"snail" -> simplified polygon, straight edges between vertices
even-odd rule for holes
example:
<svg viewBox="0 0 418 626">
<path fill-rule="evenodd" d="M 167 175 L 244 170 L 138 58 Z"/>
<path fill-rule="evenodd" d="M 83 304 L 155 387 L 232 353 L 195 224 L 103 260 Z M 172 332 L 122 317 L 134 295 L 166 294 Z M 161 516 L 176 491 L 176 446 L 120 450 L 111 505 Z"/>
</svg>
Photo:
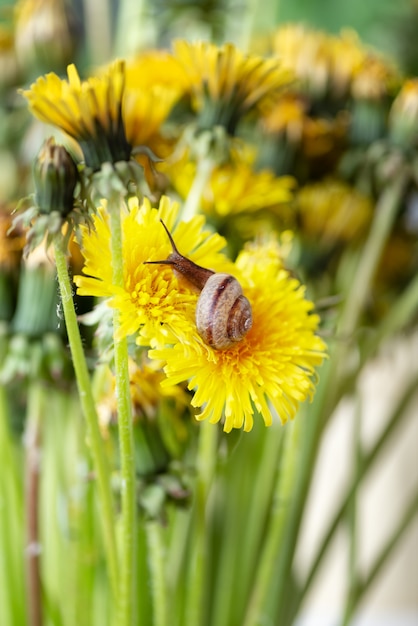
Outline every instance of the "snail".
<svg viewBox="0 0 418 626">
<path fill-rule="evenodd" d="M 167 234 L 172 247 L 172 253 L 164 260 L 144 262 L 148 264 L 160 264 L 171 265 L 174 271 L 179 273 L 200 292 L 196 308 L 196 324 L 198 332 L 205 343 L 215 349 L 220 350 L 228 348 L 242 340 L 252 326 L 252 312 L 250 303 L 244 295 L 240 284 L 234 276 L 224 273 L 218 273 L 202 267 L 180 254 L 170 232 L 162 220 L 160 220 Z"/>
</svg>

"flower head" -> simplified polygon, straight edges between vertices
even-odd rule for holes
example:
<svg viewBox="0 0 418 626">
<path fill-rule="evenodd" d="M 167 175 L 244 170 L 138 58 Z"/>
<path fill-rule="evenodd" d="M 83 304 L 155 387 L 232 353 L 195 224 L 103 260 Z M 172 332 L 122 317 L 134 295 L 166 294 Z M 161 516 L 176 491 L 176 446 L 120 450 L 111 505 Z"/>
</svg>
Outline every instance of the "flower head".
<svg viewBox="0 0 418 626">
<path fill-rule="evenodd" d="M 146 265 L 147 261 L 167 259 L 171 251 L 170 243 L 160 221 L 161 219 L 172 234 L 180 251 L 198 264 L 218 271 L 222 268 L 227 270 L 230 265 L 220 251 L 225 243 L 222 237 L 202 231 L 203 217 L 196 217 L 188 222 L 174 226 L 178 213 L 178 206 L 165 197 L 160 202 L 159 209 L 153 208 L 146 198 L 141 206 L 135 197 L 130 203 L 129 208 L 123 215 L 124 286 L 119 288 L 112 284 L 112 269 L 110 245 L 110 231 L 106 210 L 103 206 L 94 220 L 94 229 L 83 228 L 84 276 L 75 276 L 79 295 L 91 295 L 110 298 L 110 305 L 120 310 L 121 324 L 120 333 L 125 336 L 138 333 L 137 342 L 143 345 L 159 345 L 166 343 L 168 337 L 186 340 L 193 322 L 197 296 L 184 281 L 178 280 L 168 265 Z"/>
<path fill-rule="evenodd" d="M 363 233 L 369 224 L 373 210 L 372 199 L 339 180 L 328 179 L 323 181 L 306 185 L 298 192 L 297 202 L 303 234 L 320 244 L 326 244 L 349 241 Z"/>
<path fill-rule="evenodd" d="M 67 67 L 68 80 L 61 80 L 56 74 L 51 73 L 39 78 L 29 89 L 22 92 L 29 102 L 30 111 L 41 121 L 55 126 L 77 141 L 83 153 L 87 165 L 93 169 L 99 169 L 102 163 L 108 162 L 127 161 L 130 157 L 131 147 L 127 141 L 122 116 L 122 101 L 125 83 L 124 61 L 114 61 L 100 77 L 92 77 L 82 83 L 74 64 Z"/>
<path fill-rule="evenodd" d="M 295 182 L 293 178 L 289 176 L 277 177 L 269 170 L 254 171 L 250 164 L 243 162 L 235 162 L 215 168 L 203 195 L 202 202 L 202 208 L 206 213 L 221 216 L 233 215 L 240 213 L 252 213 L 264 209 L 271 209 L 290 202 Z M 174 171 L 173 182 L 180 195 L 186 197 L 190 190 L 195 174 L 195 164 L 190 162 L 185 166 Z"/>
<path fill-rule="evenodd" d="M 214 126 L 223 126 L 230 135 L 234 135 L 236 127 L 241 118 L 250 112 L 261 108 L 290 82 L 290 74 L 282 69 L 277 59 L 266 59 L 253 55 L 246 56 L 231 44 L 226 44 L 221 47 L 205 42 L 190 43 L 179 39 L 174 45 L 174 55 L 181 63 L 188 76 L 190 93 L 193 97 L 193 105 L 199 116 L 198 125 L 200 129 L 210 129 Z"/>
<path fill-rule="evenodd" d="M 235 428 L 243 428 L 246 432 L 252 429 L 255 410 L 259 412 L 267 426 L 271 424 L 275 412 L 283 423 L 294 417 L 299 403 L 313 395 L 314 385 L 311 379 L 315 368 L 324 359 L 325 345 L 321 339 L 314 334 L 319 322 L 318 316 L 312 314 L 313 304 L 304 298 L 304 288 L 283 269 L 277 246 L 271 243 L 264 246 L 255 246 L 241 253 L 237 260 L 233 273 L 240 279 L 245 294 L 251 303 L 253 314 L 253 325 L 247 335 L 238 343 L 226 350 L 214 350 L 199 341 L 195 331 L 191 325 L 187 342 L 178 342 L 169 347 L 151 350 L 150 357 L 162 360 L 169 385 L 188 380 L 188 388 L 195 391 L 191 405 L 203 409 L 196 419 L 208 419 L 212 424 L 224 420 L 224 431 L 229 432 Z"/>
</svg>

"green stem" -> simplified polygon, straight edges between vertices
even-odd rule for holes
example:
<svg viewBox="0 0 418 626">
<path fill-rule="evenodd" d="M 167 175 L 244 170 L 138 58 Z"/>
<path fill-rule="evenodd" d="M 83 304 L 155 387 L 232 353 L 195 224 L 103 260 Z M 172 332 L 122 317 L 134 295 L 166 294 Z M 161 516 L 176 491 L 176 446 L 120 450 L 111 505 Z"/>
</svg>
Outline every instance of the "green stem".
<svg viewBox="0 0 418 626">
<path fill-rule="evenodd" d="M 261 622 L 261 618 L 266 606 L 266 602 L 271 590 L 271 579 L 276 575 L 277 563 L 277 556 L 283 543 L 284 534 L 297 472 L 298 451 L 300 440 L 300 420 L 286 426 L 288 430 L 284 445 L 282 464 L 276 485 L 276 492 L 273 498 L 274 504 L 266 537 L 263 543 L 261 556 L 245 620 L 243 626 L 253 626 Z M 287 584 L 284 577 L 279 586 Z"/>
<path fill-rule="evenodd" d="M 182 218 L 185 222 L 191 219 L 199 212 L 203 191 L 208 183 L 214 167 L 214 161 L 209 157 L 203 157 L 197 163 L 197 167 L 195 176 L 192 185 L 182 209 Z"/>
<path fill-rule="evenodd" d="M 340 321 L 339 332 L 344 338 L 350 337 L 356 328 L 370 290 L 370 286 L 380 259 L 382 251 L 390 233 L 404 193 L 406 182 L 406 175 L 400 175 L 390 186 L 385 189 L 380 197 L 375 209 L 375 218 L 351 285 Z"/>
<path fill-rule="evenodd" d="M 403 328 L 409 324 L 416 314 L 418 307 L 418 274 L 417 274 L 392 305 L 390 310 L 377 328 L 375 333 L 367 343 L 365 347 L 366 353 L 365 358 L 375 353 L 378 347 L 385 338 L 393 336 Z"/>
<path fill-rule="evenodd" d="M 351 624 L 353 616 L 361 600 L 370 588 L 397 547 L 402 538 L 418 512 L 418 490 L 417 490 L 392 533 L 379 553 L 371 567 L 367 576 L 361 581 L 357 585 L 350 597 L 344 612 L 343 624 Z"/>
<path fill-rule="evenodd" d="M 104 0 L 98 4 L 95 0 L 85 0 L 84 5 L 86 40 L 88 47 L 89 63 L 97 66 L 109 61 L 111 56 L 112 44 L 111 28 L 112 18 L 111 0 Z"/>
<path fill-rule="evenodd" d="M 43 622 L 41 577 L 40 570 L 39 506 L 40 449 L 41 426 L 40 422 L 42 413 L 44 409 L 42 389 L 40 382 L 31 382 L 28 392 L 26 421 L 24 438 L 26 453 L 25 473 L 26 535 L 26 572 L 28 603 L 28 617 L 30 626 L 41 626 Z"/>
<path fill-rule="evenodd" d="M 206 522 L 207 518 L 207 504 L 216 464 L 216 452 L 218 427 L 204 420 L 200 426 L 199 443 L 197 458 L 197 475 L 195 497 L 195 515 L 190 544 L 191 548 L 188 577 L 188 587 L 185 626 L 193 626 L 203 624 L 204 606 L 205 571 L 207 566 L 208 527 Z"/>
<path fill-rule="evenodd" d="M 314 558 L 300 593 L 298 604 L 299 607 L 311 587 L 313 581 L 329 545 L 346 512 L 351 501 L 362 480 L 371 469 L 379 457 L 385 446 L 395 432 L 401 425 L 407 414 L 406 408 L 416 392 L 418 384 L 418 377 L 415 377 L 405 391 L 393 413 L 387 422 L 381 433 L 370 452 L 366 453 L 358 472 L 343 499 L 338 510 L 331 521 Z"/>
<path fill-rule="evenodd" d="M 82 410 L 86 420 L 89 442 L 98 484 L 99 495 L 101 506 L 101 514 L 108 565 L 109 575 L 112 591 L 115 598 L 117 597 L 118 571 L 118 559 L 115 532 L 115 525 L 112 493 L 109 468 L 100 432 L 98 418 L 92 391 L 90 378 L 83 349 L 72 296 L 72 289 L 67 268 L 66 256 L 61 244 L 55 243 L 55 257 L 63 310 L 67 332 Z"/>
<path fill-rule="evenodd" d="M 168 592 L 166 583 L 165 568 L 165 547 L 162 535 L 162 530 L 161 523 L 157 521 L 153 521 L 146 524 L 148 555 L 149 563 L 151 574 L 151 587 L 153 603 L 153 626 L 167 626 L 171 622 L 168 617 L 168 607 L 167 602 Z"/>
<path fill-rule="evenodd" d="M 119 311 L 115 309 L 113 318 L 114 334 L 114 355 L 116 392 L 121 473 L 121 514 L 122 518 L 118 618 L 118 626 L 133 626 L 135 613 L 136 571 L 135 546 L 136 524 L 135 465 L 131 401 L 128 362 L 128 352 L 127 339 L 118 337 L 120 326 L 120 318 Z M 122 228 L 120 214 L 121 198 L 117 193 L 109 198 L 110 225 L 112 234 L 111 241 L 113 284 L 118 287 L 123 287 L 124 282 L 122 244 Z"/>
<path fill-rule="evenodd" d="M 356 588 L 358 581 L 358 529 L 357 508 L 358 494 L 356 489 L 353 494 L 347 509 L 347 519 L 349 542 L 348 575 L 350 593 Z M 361 399 L 357 396 L 357 401 L 354 418 L 353 429 L 352 454 L 354 471 L 353 483 L 357 480 L 357 476 L 360 471 L 363 456 L 361 442 Z M 343 625 L 348 626 L 348 624 Z"/>
</svg>

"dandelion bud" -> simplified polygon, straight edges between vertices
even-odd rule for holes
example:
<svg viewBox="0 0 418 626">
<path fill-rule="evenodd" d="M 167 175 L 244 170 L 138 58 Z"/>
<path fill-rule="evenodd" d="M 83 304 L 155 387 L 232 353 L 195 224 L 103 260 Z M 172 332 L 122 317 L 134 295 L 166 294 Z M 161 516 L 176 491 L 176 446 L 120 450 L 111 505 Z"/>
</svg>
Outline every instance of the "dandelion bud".
<svg viewBox="0 0 418 626">
<path fill-rule="evenodd" d="M 65 217 L 72 211 L 74 203 L 74 192 L 78 179 L 78 173 L 76 165 L 74 161 L 66 149 L 62 146 L 56 144 L 54 138 L 51 137 L 45 141 L 37 157 L 34 167 L 34 174 L 36 193 L 36 203 L 40 213 L 49 214 L 53 212 L 58 212 L 61 216 Z"/>
<path fill-rule="evenodd" d="M 416 144 L 416 140 L 418 128 L 418 79 L 412 79 L 405 82 L 402 88 L 393 103 L 389 117 L 389 122 L 390 136 L 394 142 L 405 147 L 411 147 L 411 145 Z"/>
<path fill-rule="evenodd" d="M 16 25 L 16 47 L 19 60 L 22 67 L 36 74 L 53 70 L 61 72 L 74 57 L 77 41 L 77 32 L 78 28 L 74 13 L 70 10 L 69 3 L 62 0 L 24 0 L 18 3 Z"/>
</svg>

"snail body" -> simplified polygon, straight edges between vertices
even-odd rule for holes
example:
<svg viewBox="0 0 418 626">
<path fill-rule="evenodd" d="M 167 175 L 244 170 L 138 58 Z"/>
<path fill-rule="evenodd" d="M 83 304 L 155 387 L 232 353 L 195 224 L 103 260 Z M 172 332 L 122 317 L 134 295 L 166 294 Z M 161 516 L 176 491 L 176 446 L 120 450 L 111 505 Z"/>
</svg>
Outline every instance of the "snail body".
<svg viewBox="0 0 418 626">
<path fill-rule="evenodd" d="M 187 279 L 190 284 L 201 292 L 196 307 L 196 326 L 199 334 L 205 343 L 215 349 L 220 350 L 228 348 L 242 340 L 252 326 L 252 312 L 250 303 L 243 293 L 241 285 L 236 278 L 229 274 L 223 273 L 217 273 L 202 267 L 180 254 L 170 233 L 162 220 L 162 224 L 166 231 L 172 247 L 172 252 L 167 259 L 159 261 L 148 261 L 147 264 L 164 264 L 172 266 L 174 271 Z"/>
</svg>

